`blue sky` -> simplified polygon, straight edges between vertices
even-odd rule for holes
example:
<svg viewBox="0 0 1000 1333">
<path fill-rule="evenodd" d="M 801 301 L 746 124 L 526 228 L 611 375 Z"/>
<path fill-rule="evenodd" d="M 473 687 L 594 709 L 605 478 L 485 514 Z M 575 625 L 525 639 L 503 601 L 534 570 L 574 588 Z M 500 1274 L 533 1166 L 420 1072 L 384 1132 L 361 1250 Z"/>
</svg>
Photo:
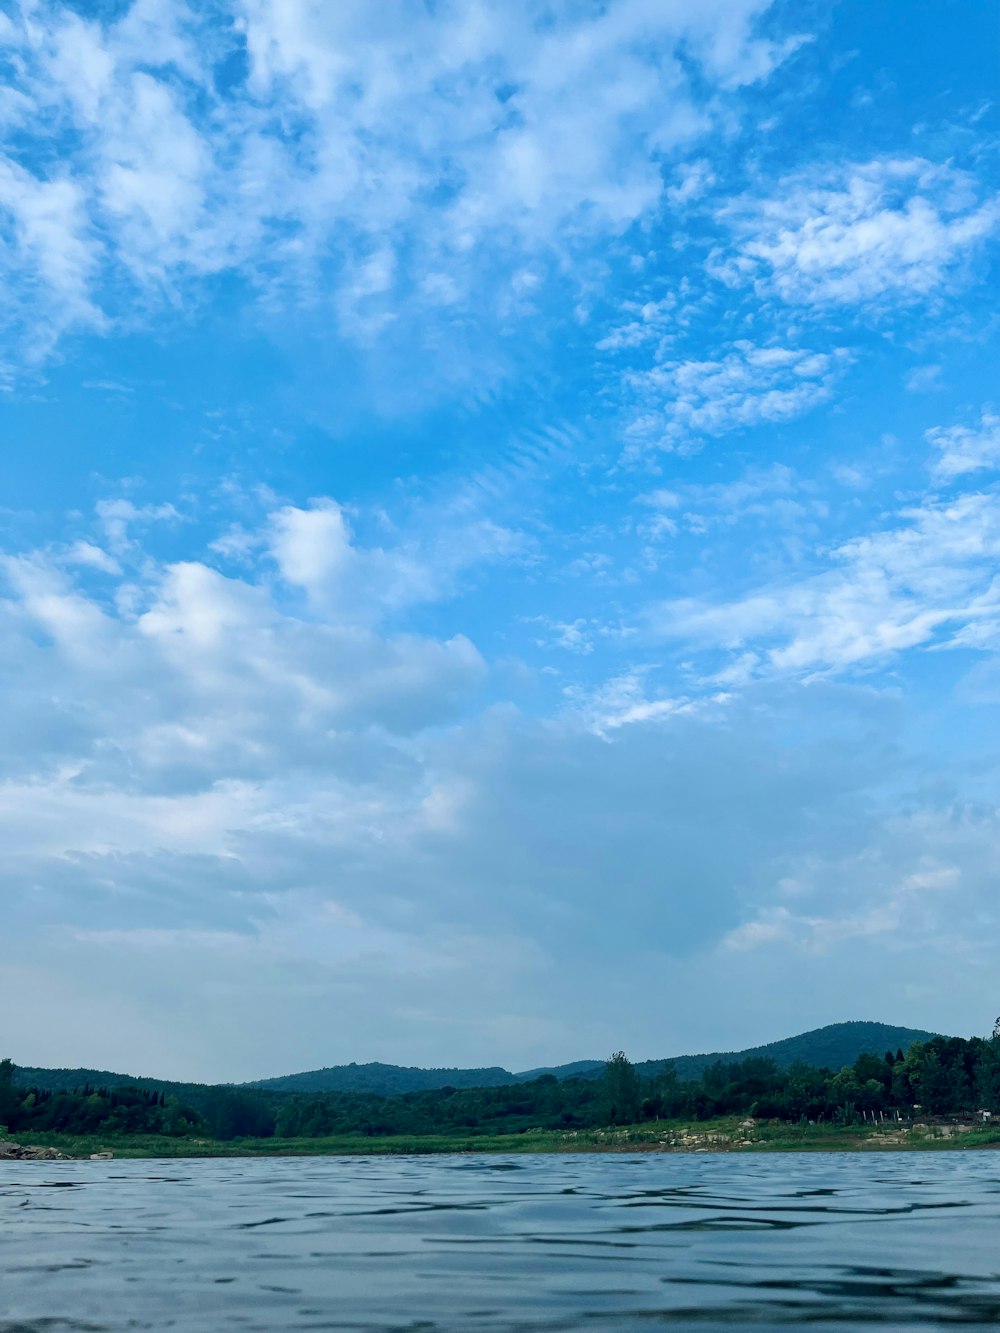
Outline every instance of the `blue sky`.
<svg viewBox="0 0 1000 1333">
<path fill-rule="evenodd" d="M 0 151 L 0 420 L 7 458 L 0 507 L 4 655 L 2 1041 L 19 1063 L 88 1064 L 187 1077 L 246 1078 L 350 1060 L 526 1066 L 627 1050 L 635 1058 L 753 1043 L 860 1016 L 971 1034 L 995 1017 L 1000 855 L 1000 432 L 996 260 L 1000 220 L 995 5 L 659 0 L 338 4 L 293 0 L 24 2 L 0 6 L 3 142 Z"/>
</svg>

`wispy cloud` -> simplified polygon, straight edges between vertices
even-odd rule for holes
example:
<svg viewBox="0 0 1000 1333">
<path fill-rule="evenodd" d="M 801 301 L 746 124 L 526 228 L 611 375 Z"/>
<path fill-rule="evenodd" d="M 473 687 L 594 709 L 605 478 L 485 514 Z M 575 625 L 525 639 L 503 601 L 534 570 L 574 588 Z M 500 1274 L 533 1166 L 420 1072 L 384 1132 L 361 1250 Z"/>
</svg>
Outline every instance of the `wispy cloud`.
<svg viewBox="0 0 1000 1333">
<path fill-rule="evenodd" d="M 470 300 L 503 303 L 516 297 L 515 261 L 573 249 L 573 237 L 616 234 L 657 207 L 663 191 L 662 164 L 716 123 L 725 92 L 765 78 L 793 47 L 754 35 L 754 24 L 769 0 L 654 6 L 635 0 L 591 13 L 567 8 L 545 17 L 520 0 L 498 15 L 470 0 L 429 11 L 412 3 L 319 5 L 302 0 L 240 0 L 208 9 L 140 0 L 112 18 L 85 17 L 68 5 L 43 0 L 19 6 L 1 34 L 14 80 L 5 152 L 0 158 L 0 203 L 10 220 L 2 259 L 15 303 L 35 302 L 29 349 L 40 355 L 67 330 L 133 320 L 210 276 L 230 271 L 274 299 L 311 303 L 329 293 L 344 333 L 371 337 L 405 304 L 447 312 Z M 508 258 L 501 272 L 481 248 L 487 240 Z"/>
<path fill-rule="evenodd" d="M 625 431 L 631 445 L 685 450 L 697 448 L 705 439 L 764 422 L 780 422 L 796 418 L 830 397 L 838 374 L 851 358 L 845 348 L 823 353 L 777 345 L 759 346 L 742 339 L 719 359 L 667 360 L 647 370 L 625 372 L 624 385 L 636 399 L 637 409 Z"/>
<path fill-rule="evenodd" d="M 956 425 L 932 428 L 926 432 L 926 438 L 940 453 L 933 464 L 935 475 L 948 480 L 986 469 L 995 470 L 1000 469 L 1000 416 L 985 410 L 977 426 Z"/>
<path fill-rule="evenodd" d="M 60 168 L 43 180 L 15 161 L 0 157 L 0 267 L 5 289 L 4 310 L 0 317 L 6 336 L 32 364 L 44 360 L 67 329 L 83 327 L 102 330 L 107 321 L 94 296 L 103 256 L 103 243 L 89 215 L 84 189 Z M 38 318 L 43 311 L 49 311 L 48 319 Z"/>
<path fill-rule="evenodd" d="M 713 603 L 687 599 L 659 604 L 652 616 L 657 632 L 695 647 L 721 649 L 741 656 L 753 649 L 759 672 L 825 672 L 880 663 L 907 649 L 982 641 L 995 633 L 1000 613 L 1000 584 L 995 573 L 1000 551 L 1000 494 L 965 494 L 948 501 L 930 500 L 900 513 L 898 525 L 845 542 L 829 551 L 824 572 L 761 587 L 737 599 Z"/>
<path fill-rule="evenodd" d="M 961 872 L 957 865 L 932 865 L 914 871 L 887 885 L 876 882 L 866 901 L 838 905 L 842 909 L 836 913 L 810 913 L 780 905 L 768 909 L 755 919 L 745 922 L 724 937 L 722 948 L 734 951 L 752 950 L 777 945 L 789 945 L 810 955 L 827 952 L 850 941 L 891 937 L 897 947 L 912 949 L 920 939 L 931 939 L 947 926 L 955 891 L 959 887 Z"/>
<path fill-rule="evenodd" d="M 797 306 L 920 302 L 945 285 L 961 279 L 971 258 L 1000 224 L 1000 200 L 985 196 L 973 176 L 953 168 L 914 158 L 885 158 L 833 167 L 826 163 L 783 181 L 773 193 L 745 196 L 722 208 L 719 219 L 731 229 L 737 251 L 716 250 L 711 270 L 731 286 L 751 283 L 761 295 L 774 295 Z"/>
<path fill-rule="evenodd" d="M 639 532 L 650 537 L 677 532 L 682 527 L 693 533 L 705 533 L 717 526 L 732 526 L 749 520 L 775 526 L 786 541 L 805 523 L 815 524 L 827 514 L 828 504 L 814 483 L 798 476 L 786 465 L 776 463 L 767 468 L 751 468 L 736 480 L 718 483 L 687 483 L 673 489 L 661 488 L 641 495 L 637 501 L 652 512 L 652 517 L 640 523 Z"/>
<path fill-rule="evenodd" d="M 681 717 L 717 715 L 729 697 L 723 690 L 710 697 L 691 697 L 671 694 L 656 689 L 651 680 L 652 672 L 647 669 L 631 669 L 611 678 L 590 691 L 571 686 L 565 694 L 574 712 L 595 735 L 606 737 L 625 727 L 658 723 Z"/>
</svg>

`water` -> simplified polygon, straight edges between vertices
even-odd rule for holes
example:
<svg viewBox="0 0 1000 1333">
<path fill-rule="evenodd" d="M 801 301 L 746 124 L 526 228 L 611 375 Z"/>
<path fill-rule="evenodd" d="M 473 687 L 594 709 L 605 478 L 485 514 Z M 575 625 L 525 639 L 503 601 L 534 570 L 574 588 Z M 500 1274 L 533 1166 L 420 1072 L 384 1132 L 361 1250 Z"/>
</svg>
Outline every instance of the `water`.
<svg viewBox="0 0 1000 1333">
<path fill-rule="evenodd" d="M 90 1163 L 0 1163 L 0 1333 L 143 1330 L 218 1333 L 227 1330 L 473 1331 L 712 1329 L 720 1326 L 917 1329 L 1000 1323 L 1000 1154 L 972 1152 L 876 1155 L 797 1154 L 756 1156 L 674 1154 L 512 1157 L 307 1158 Z"/>
</svg>

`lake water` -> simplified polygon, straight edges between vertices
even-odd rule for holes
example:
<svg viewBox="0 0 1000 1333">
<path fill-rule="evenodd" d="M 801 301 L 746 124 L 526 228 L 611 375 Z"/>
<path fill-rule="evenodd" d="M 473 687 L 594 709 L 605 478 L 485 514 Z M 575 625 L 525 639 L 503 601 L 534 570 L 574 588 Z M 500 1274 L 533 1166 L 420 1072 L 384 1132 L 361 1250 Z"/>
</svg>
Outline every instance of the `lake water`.
<svg viewBox="0 0 1000 1333">
<path fill-rule="evenodd" d="M 1000 1152 L 959 1153 L 722 1155 L 685 1154 L 273 1159 L 0 1164 L 0 1330 L 4 1333 L 141 1330 L 217 1333 L 224 1330 L 394 1330 L 636 1330 L 790 1325 L 915 1328 L 1000 1324 Z"/>
</svg>

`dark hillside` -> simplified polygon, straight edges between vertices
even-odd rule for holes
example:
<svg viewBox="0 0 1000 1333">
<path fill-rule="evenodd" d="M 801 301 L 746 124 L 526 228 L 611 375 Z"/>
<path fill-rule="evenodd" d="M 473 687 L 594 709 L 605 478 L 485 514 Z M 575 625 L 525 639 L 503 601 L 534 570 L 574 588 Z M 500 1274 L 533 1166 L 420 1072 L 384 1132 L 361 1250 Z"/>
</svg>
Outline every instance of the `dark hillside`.
<svg viewBox="0 0 1000 1333">
<path fill-rule="evenodd" d="M 604 1060 L 583 1061 L 513 1073 L 499 1067 L 425 1069 L 374 1063 L 337 1066 L 255 1081 L 238 1086 L 273 1093 L 356 1093 L 374 1096 L 389 1096 L 442 1089 L 500 1088 L 530 1082 L 548 1073 L 563 1081 L 570 1078 L 597 1079 L 604 1073 Z M 867 1053 L 878 1055 L 929 1040 L 935 1033 L 871 1022 L 848 1022 L 828 1026 L 762 1046 L 735 1052 L 718 1052 L 638 1062 L 634 1069 L 642 1079 L 655 1079 L 671 1064 L 681 1080 L 697 1081 L 705 1070 L 717 1063 L 735 1063 L 751 1057 L 768 1057 L 784 1070 L 797 1063 L 838 1070 Z M 83 1088 L 115 1088 L 126 1084 L 175 1096 L 191 1106 L 202 1107 L 209 1086 L 89 1069 L 17 1068 L 18 1085 L 57 1092 Z"/>
<path fill-rule="evenodd" d="M 24 1087 L 11 1060 L 0 1060 L 0 1122 L 14 1138 L 22 1131 L 73 1136 L 158 1136 L 176 1145 L 239 1140 L 309 1140 L 345 1136 L 413 1142 L 405 1136 L 431 1136 L 454 1145 L 454 1138 L 525 1133 L 532 1130 L 583 1131 L 661 1121 L 710 1121 L 722 1116 L 747 1116 L 777 1123 L 855 1125 L 914 1120 L 914 1113 L 956 1117 L 965 1125 L 982 1124 L 982 1111 L 1000 1115 L 1000 1039 L 932 1037 L 929 1041 L 908 1043 L 914 1030 L 860 1024 L 825 1030 L 748 1052 L 745 1059 L 697 1057 L 708 1065 L 699 1079 L 680 1079 L 669 1062 L 647 1062 L 645 1079 L 621 1052 L 609 1058 L 601 1078 L 541 1076 L 532 1081 L 460 1088 L 449 1085 L 387 1096 L 365 1091 L 297 1091 L 227 1085 L 168 1085 L 185 1095 L 126 1084 L 113 1074 L 99 1081 L 118 1085 L 95 1087 L 86 1080 L 87 1071 L 62 1071 L 63 1081 L 86 1081 L 73 1092 Z M 828 1064 L 821 1069 L 797 1060 L 805 1050 Z M 851 1066 L 830 1068 L 859 1047 L 863 1050 Z M 427 1078 L 454 1077 L 458 1071 L 415 1071 Z M 466 1077 L 478 1083 L 484 1072 L 470 1069 Z M 389 1075 L 415 1072 L 388 1068 Z"/>
<path fill-rule="evenodd" d="M 48 1068 L 16 1066 L 16 1080 L 19 1086 L 28 1087 L 54 1092 L 70 1091 L 88 1086 L 95 1088 L 114 1088 L 127 1085 L 183 1097 L 192 1090 L 202 1088 L 209 1085 L 185 1083 L 143 1076 L 139 1077 L 110 1071 L 81 1068 Z"/>
<path fill-rule="evenodd" d="M 667 1064 L 672 1064 L 681 1080 L 697 1080 L 712 1064 L 740 1062 L 753 1057 L 770 1058 L 781 1068 L 786 1069 L 797 1063 L 834 1070 L 853 1064 L 861 1054 L 883 1055 L 887 1051 L 906 1050 L 915 1042 L 926 1042 L 936 1035 L 926 1031 L 871 1022 L 855 1021 L 830 1025 L 775 1042 L 737 1052 L 721 1052 L 677 1057 L 672 1060 L 655 1060 L 637 1063 L 635 1067 L 641 1078 L 651 1078 L 661 1073 Z"/>
<path fill-rule="evenodd" d="M 605 1069 L 606 1061 L 582 1060 L 558 1066 L 540 1067 L 514 1074 L 513 1079 L 518 1082 L 529 1082 L 548 1074 L 553 1075 L 560 1079 L 579 1077 L 591 1077 L 600 1075 Z"/>
<path fill-rule="evenodd" d="M 317 1092 L 362 1092 L 389 1096 L 407 1092 L 426 1091 L 448 1086 L 456 1088 L 496 1087 L 529 1082 L 549 1073 L 561 1080 L 569 1078 L 600 1078 L 605 1068 L 605 1060 L 583 1060 L 557 1066 L 541 1067 L 516 1073 L 497 1067 L 473 1069 L 419 1069 L 377 1063 L 337 1066 L 253 1082 L 244 1086 L 276 1091 Z M 782 1069 L 799 1062 L 837 1070 L 852 1063 L 863 1053 L 882 1055 L 888 1050 L 907 1049 L 913 1042 L 929 1040 L 935 1033 L 872 1022 L 857 1021 L 831 1025 L 759 1047 L 733 1052 L 717 1052 L 638 1062 L 634 1067 L 641 1078 L 656 1078 L 670 1064 L 682 1080 L 697 1080 L 705 1069 L 718 1062 L 731 1063 L 758 1056 L 770 1058 Z"/>
<path fill-rule="evenodd" d="M 396 1066 L 374 1062 L 365 1064 L 350 1064 L 254 1081 L 241 1086 L 278 1092 L 360 1092 L 386 1096 L 451 1087 L 457 1089 L 499 1087 L 510 1085 L 516 1080 L 510 1072 L 498 1067 L 464 1069 L 452 1068 L 430 1069 Z"/>
</svg>

